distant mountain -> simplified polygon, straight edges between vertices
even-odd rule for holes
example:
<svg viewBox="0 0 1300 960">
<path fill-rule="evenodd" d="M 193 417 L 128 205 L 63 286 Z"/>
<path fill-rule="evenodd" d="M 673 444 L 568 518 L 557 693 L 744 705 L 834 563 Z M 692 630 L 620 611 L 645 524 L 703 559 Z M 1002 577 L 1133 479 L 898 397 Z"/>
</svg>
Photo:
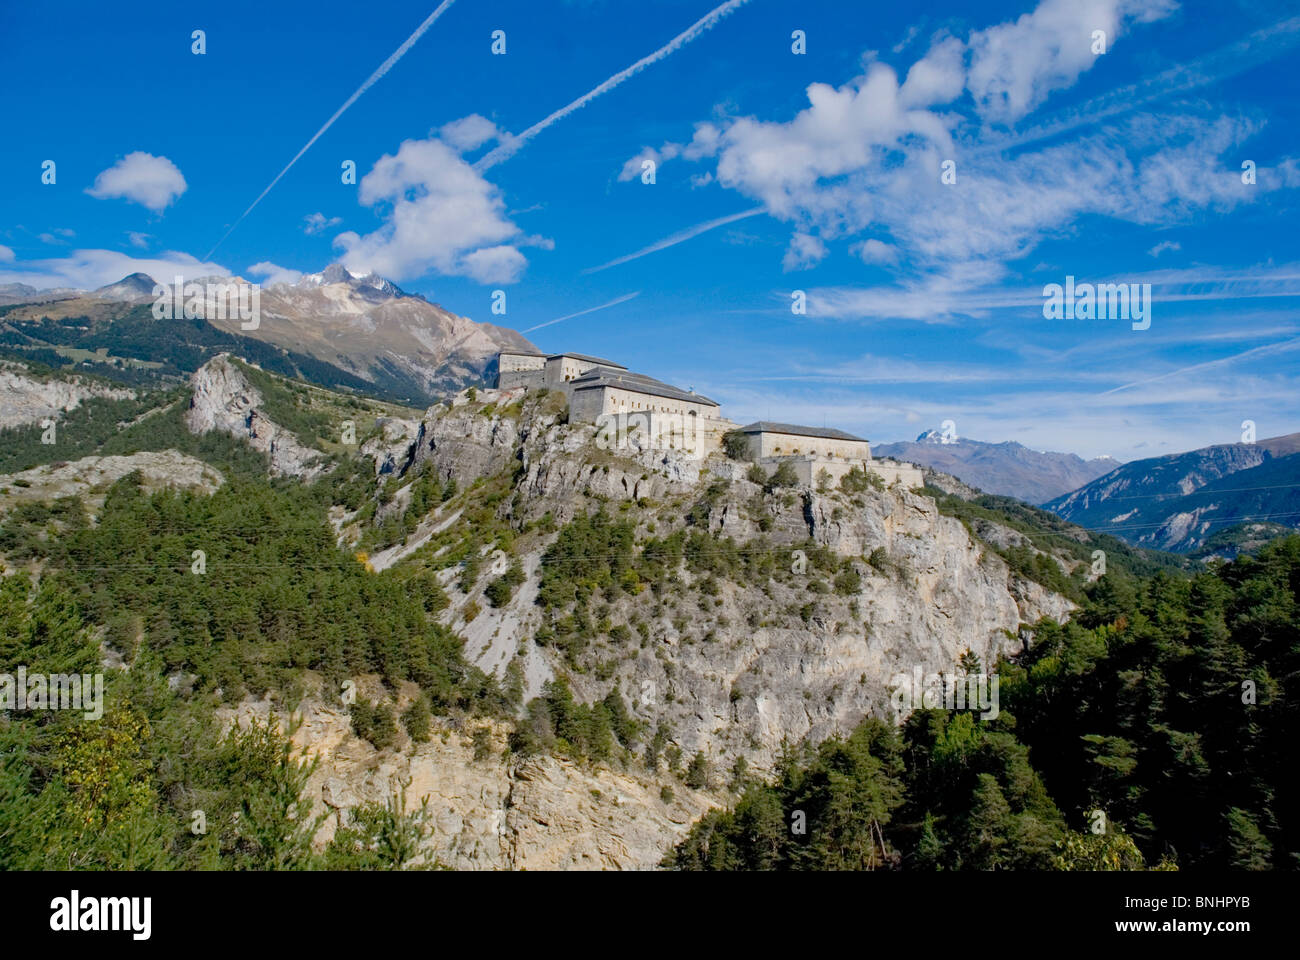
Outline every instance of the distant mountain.
<svg viewBox="0 0 1300 960">
<path fill-rule="evenodd" d="M 69 288 L 61 288 L 39 289 L 23 283 L 0 284 L 0 305 L 6 305 L 28 303 L 47 302 L 76 296 L 84 292 Z"/>
<path fill-rule="evenodd" d="M 1106 457 L 1086 461 L 1074 454 L 1036 451 L 1015 442 L 989 443 L 965 438 L 945 437 L 936 430 L 924 431 L 914 442 L 902 442 L 873 446 L 873 455 L 918 463 L 955 476 L 965 483 L 988 493 L 1013 497 L 1029 503 L 1039 504 L 1079 487 L 1119 466 L 1119 461 Z"/>
<path fill-rule="evenodd" d="M 529 341 L 513 330 L 459 316 L 417 295 L 408 294 L 389 281 L 374 274 L 358 277 L 336 263 L 319 273 L 304 275 L 296 283 L 270 285 L 261 292 L 261 323 L 257 330 L 241 331 L 237 319 L 211 321 L 217 328 L 258 339 L 332 364 L 382 388 L 385 393 L 425 403 L 478 381 L 493 380 L 497 354 L 503 349 L 535 349 Z"/>
<path fill-rule="evenodd" d="M 1131 462 L 1075 491 L 1045 504 L 1046 508 L 1083 527 L 1114 533 L 1133 544 L 1180 552 L 1203 551 L 1218 532 L 1240 524 L 1274 524 L 1294 529 L 1300 526 L 1300 432 L 1253 443 L 1218 445 L 1173 455 Z M 1263 526 L 1253 531 L 1255 540 L 1272 528 Z M 1231 553 L 1233 538 L 1228 538 L 1223 554 Z"/>
<path fill-rule="evenodd" d="M 110 299 L 84 293 L 58 300 L 0 306 L 0 356 L 44 364 L 56 370 L 106 374 L 116 381 L 144 386 L 177 385 L 218 353 L 233 352 L 285 377 L 301 379 L 330 388 L 370 394 L 398 402 L 402 400 L 354 374 L 316 358 L 222 329 L 202 318 L 166 320 L 154 319 L 150 302 Z"/>
<path fill-rule="evenodd" d="M 187 376 L 218 352 L 231 351 L 287 376 L 301 376 L 323 386 L 368 392 L 388 400 L 423 406 L 472 384 L 493 380 L 497 354 L 503 349 L 536 349 L 514 330 L 461 317 L 374 274 L 357 276 L 335 263 L 319 273 L 304 275 L 296 283 L 271 285 L 261 290 L 259 328 L 243 331 L 240 319 L 155 320 L 150 312 L 155 280 L 139 272 L 93 291 L 40 291 L 23 284 L 0 285 L 0 345 L 23 348 L 31 358 L 53 365 L 105 349 L 114 357 L 160 365 L 161 372 Z M 236 281 L 240 278 L 211 277 L 197 282 Z"/>
<path fill-rule="evenodd" d="M 1192 559 L 1202 561 L 1212 559 L 1232 560 L 1241 555 L 1256 553 L 1272 540 L 1295 533 L 1292 528 L 1268 521 L 1243 523 L 1222 528 L 1205 539 L 1203 545 L 1189 554 Z"/>
<path fill-rule="evenodd" d="M 95 297 L 126 302 L 133 302 L 152 301 L 154 297 L 155 280 L 147 274 L 137 272 L 129 275 L 118 281 L 95 290 L 90 295 Z"/>
</svg>

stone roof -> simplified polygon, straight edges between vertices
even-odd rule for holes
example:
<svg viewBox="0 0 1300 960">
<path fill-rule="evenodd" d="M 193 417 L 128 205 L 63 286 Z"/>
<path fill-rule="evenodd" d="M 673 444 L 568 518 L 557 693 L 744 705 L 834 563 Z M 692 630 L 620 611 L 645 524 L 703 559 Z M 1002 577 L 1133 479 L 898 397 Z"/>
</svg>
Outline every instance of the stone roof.
<svg viewBox="0 0 1300 960">
<path fill-rule="evenodd" d="M 499 355 L 538 357 L 545 358 L 547 355 L 540 351 L 528 349 L 503 349 L 499 351 Z"/>
<path fill-rule="evenodd" d="M 570 381 L 569 385 L 574 391 L 607 387 L 718 407 L 717 403 L 704 396 L 684 390 L 645 375 L 624 370 L 618 370 L 607 368 L 595 368 Z"/>
<path fill-rule="evenodd" d="M 834 428 L 816 427 L 766 421 L 758 421 L 740 428 L 745 434 L 760 433 L 773 433 L 848 441 L 867 442 L 865 439 Z"/>
<path fill-rule="evenodd" d="M 590 362 L 604 366 L 625 370 L 627 369 L 625 365 L 612 361 L 579 353 L 566 352 L 547 355 L 547 359 L 556 359 L 562 357 L 566 357 Z"/>
</svg>

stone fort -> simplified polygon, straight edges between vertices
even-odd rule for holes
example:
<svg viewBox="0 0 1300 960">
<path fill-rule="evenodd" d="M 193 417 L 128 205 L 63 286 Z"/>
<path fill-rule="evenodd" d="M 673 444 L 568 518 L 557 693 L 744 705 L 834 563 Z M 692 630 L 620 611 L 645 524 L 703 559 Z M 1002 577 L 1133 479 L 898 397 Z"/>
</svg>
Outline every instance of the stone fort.
<svg viewBox="0 0 1300 960">
<path fill-rule="evenodd" d="M 577 353 L 546 354 L 522 351 L 502 351 L 498 357 L 498 388 L 503 390 L 544 388 L 563 392 L 568 400 L 570 422 L 593 424 L 600 428 L 597 440 L 602 446 L 625 446 L 633 437 L 635 446 L 678 450 L 701 459 L 722 449 L 724 435 L 737 430 L 744 434 L 747 458 L 770 470 L 784 462 L 790 463 L 801 484 L 814 485 L 824 476 L 834 485 L 853 468 L 873 471 L 889 485 L 898 482 L 908 487 L 923 486 L 923 474 L 916 465 L 872 458 L 869 441 L 841 430 L 760 420 L 742 427 L 722 415 L 720 404 L 690 389 L 685 390 L 636 372 L 614 361 Z"/>
</svg>

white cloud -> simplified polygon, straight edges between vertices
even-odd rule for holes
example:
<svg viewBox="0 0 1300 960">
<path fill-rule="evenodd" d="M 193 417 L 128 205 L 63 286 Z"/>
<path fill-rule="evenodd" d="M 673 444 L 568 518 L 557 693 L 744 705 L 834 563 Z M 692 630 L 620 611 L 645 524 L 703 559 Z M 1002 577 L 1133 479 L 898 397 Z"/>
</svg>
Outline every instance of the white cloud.
<svg viewBox="0 0 1300 960">
<path fill-rule="evenodd" d="M 1069 87 L 1099 59 L 1093 52 L 1093 31 L 1104 31 L 1107 52 L 1130 19 L 1145 23 L 1170 14 L 1176 5 L 1168 0 L 1043 0 L 1035 10 L 1009 22 L 974 32 L 969 39 L 970 64 L 967 84 L 982 116 L 995 123 L 1012 123 L 1042 103 L 1053 91 Z"/>
<path fill-rule="evenodd" d="M 681 145 L 673 143 L 665 143 L 659 150 L 649 147 L 645 147 L 637 154 L 626 161 L 618 176 L 619 182 L 625 182 L 640 178 L 643 173 L 645 162 L 650 161 L 657 167 L 679 155 L 681 151 Z"/>
<path fill-rule="evenodd" d="M 302 276 L 301 272 L 280 266 L 269 261 L 262 261 L 247 267 L 248 274 L 252 276 L 259 276 L 265 278 L 260 282 L 266 286 L 284 283 L 293 284 Z"/>
<path fill-rule="evenodd" d="M 642 163 L 647 160 L 653 161 L 657 167 L 680 156 L 691 161 L 714 155 L 717 150 L 720 133 L 717 127 L 710 123 L 698 123 L 696 127 L 692 140 L 686 144 L 666 142 L 657 150 L 647 146 L 625 163 L 618 176 L 620 183 L 639 178 L 642 174 Z"/>
<path fill-rule="evenodd" d="M 361 181 L 359 192 L 361 203 L 385 209 L 387 222 L 379 230 L 363 236 L 350 231 L 337 236 L 334 244 L 343 250 L 342 263 L 355 273 L 375 272 L 397 280 L 421 275 L 431 269 L 445 275 L 467 276 L 482 283 L 510 283 L 518 279 L 528 262 L 517 247 L 528 245 L 546 246 L 550 241 L 528 237 L 505 216 L 505 204 L 499 189 L 489 182 L 464 159 L 460 148 L 436 138 L 404 141 L 395 155 L 384 155 Z M 480 123 L 449 124 L 458 143 L 470 143 L 484 131 Z"/>
<path fill-rule="evenodd" d="M 1106 30 L 1108 47 L 1131 25 L 1168 15 L 1174 6 L 1166 0 L 1043 0 L 1031 14 L 959 38 L 940 33 L 900 83 L 895 69 L 867 55 L 863 73 L 838 86 L 818 82 L 806 87 L 808 106 L 783 120 L 741 116 L 698 124 L 689 147 L 671 143 L 630 160 L 622 174 L 638 173 L 641 156 L 714 157 L 711 171 L 721 186 L 758 201 L 767 215 L 790 224 L 793 236 L 783 261 L 786 270 L 810 267 L 825 256 L 825 245 L 842 237 L 859 237 L 868 229 L 890 241 L 857 239 L 848 249 L 867 263 L 892 266 L 898 276 L 897 286 L 825 291 L 819 301 L 810 294 L 809 311 L 848 318 L 890 315 L 943 321 L 992 309 L 987 292 L 1008 275 L 1007 264 L 1030 254 L 1043 240 L 1072 236 L 1085 216 L 1107 217 L 1147 226 L 1170 226 L 1207 213 L 1222 213 L 1251 200 L 1251 195 L 1300 183 L 1300 165 L 1284 158 L 1253 187 L 1241 185 L 1235 158 L 1244 142 L 1263 128 L 1261 120 L 1191 109 L 1139 112 L 1037 148 L 1001 151 L 1002 125 L 1031 111 L 1053 91 L 1068 86 L 1093 64 L 1092 30 Z M 957 183 L 942 183 L 941 164 L 956 159 Z"/>
<path fill-rule="evenodd" d="M 137 258 L 119 251 L 100 249 L 74 250 L 68 257 L 28 261 L 14 264 L 11 269 L 0 269 L 0 283 L 21 282 L 38 288 L 65 287 L 93 289 L 115 282 L 132 273 L 139 272 L 150 276 L 160 283 L 171 284 L 178 275 L 185 281 L 211 276 L 227 276 L 231 273 L 225 266 L 209 261 L 201 261 L 187 253 L 168 251 L 151 258 Z"/>
<path fill-rule="evenodd" d="M 792 236 L 789 246 L 783 259 L 783 268 L 786 272 L 811 268 L 827 256 L 828 250 L 825 243 L 815 236 L 803 233 L 797 233 Z"/>
<path fill-rule="evenodd" d="M 879 240 L 872 238 L 854 246 L 851 250 L 866 264 L 883 264 L 896 262 L 898 258 L 898 252 L 896 248 Z"/>
<path fill-rule="evenodd" d="M 501 245 L 474 250 L 463 257 L 463 274 L 480 283 L 508 283 L 517 280 L 527 265 L 527 260 L 515 246 Z"/>
<path fill-rule="evenodd" d="M 0 262 L 13 262 L 15 258 L 14 250 L 4 245 L 0 245 Z"/>
<path fill-rule="evenodd" d="M 326 217 L 322 212 L 315 212 L 304 217 L 304 234 L 314 235 L 336 226 L 342 222 L 342 217 Z"/>
<path fill-rule="evenodd" d="M 1158 258 L 1163 252 L 1175 252 L 1181 250 L 1181 244 L 1175 241 L 1163 241 L 1152 247 L 1148 252 L 1150 256 Z"/>
<path fill-rule="evenodd" d="M 962 42 L 954 36 L 934 45 L 926 56 L 911 67 L 899 94 L 900 104 L 906 108 L 921 107 L 950 102 L 960 96 L 965 86 L 964 49 Z"/>
<path fill-rule="evenodd" d="M 139 248 L 147 247 L 148 243 L 151 238 L 150 234 L 139 232 L 131 231 L 127 233 L 128 239 L 132 246 Z"/>
<path fill-rule="evenodd" d="M 180 170 L 167 157 L 158 157 L 138 150 L 129 154 L 97 176 L 95 182 L 86 192 L 97 199 L 124 198 L 146 207 L 156 213 L 160 213 L 188 189 Z"/>
<path fill-rule="evenodd" d="M 503 133 L 494 123 L 478 114 L 473 114 L 444 125 L 439 131 L 439 138 L 461 152 L 470 152 L 492 140 L 502 140 Z"/>
</svg>

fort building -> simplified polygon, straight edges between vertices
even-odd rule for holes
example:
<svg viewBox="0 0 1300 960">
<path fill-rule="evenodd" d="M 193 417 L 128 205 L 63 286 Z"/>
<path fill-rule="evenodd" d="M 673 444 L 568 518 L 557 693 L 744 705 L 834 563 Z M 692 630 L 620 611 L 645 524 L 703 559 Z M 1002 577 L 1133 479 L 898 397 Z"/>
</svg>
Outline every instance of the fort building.
<svg viewBox="0 0 1300 960">
<path fill-rule="evenodd" d="M 614 370 L 626 371 L 626 367 L 614 361 L 576 353 L 546 354 L 522 351 L 502 351 L 498 357 L 498 386 L 502 389 L 521 387 L 564 389 L 564 385 L 593 369 L 602 367 Z"/>
<path fill-rule="evenodd" d="M 834 484 L 853 469 L 873 471 L 888 484 L 901 483 L 909 487 L 923 485 L 922 472 L 912 464 L 872 460 L 869 441 L 839 429 L 760 421 L 741 427 L 722 415 L 720 405 L 708 397 L 630 370 L 614 361 L 577 353 L 544 354 L 525 350 L 501 352 L 498 362 L 498 388 L 545 388 L 563 392 L 569 401 L 569 422 L 598 425 L 597 444 L 603 448 L 672 449 L 702 458 L 722 449 L 725 434 L 738 429 L 746 440 L 746 457 L 770 471 L 789 461 L 801 483 L 813 486 L 824 480 Z"/>
<path fill-rule="evenodd" d="M 891 460 L 880 461 L 872 458 L 868 440 L 834 428 L 808 426 L 766 421 L 759 421 L 740 428 L 745 437 L 748 457 L 770 471 L 784 462 L 789 462 L 801 484 L 816 486 L 822 479 L 834 487 L 852 469 L 875 472 L 887 485 L 899 483 L 908 488 L 924 485 L 923 472 L 914 465 Z"/>
<path fill-rule="evenodd" d="M 867 440 L 837 429 L 805 426 L 766 421 L 759 421 L 740 428 L 746 437 L 749 457 L 755 460 L 783 456 L 809 456 L 861 461 L 869 461 L 871 457 L 869 444 Z"/>
</svg>

